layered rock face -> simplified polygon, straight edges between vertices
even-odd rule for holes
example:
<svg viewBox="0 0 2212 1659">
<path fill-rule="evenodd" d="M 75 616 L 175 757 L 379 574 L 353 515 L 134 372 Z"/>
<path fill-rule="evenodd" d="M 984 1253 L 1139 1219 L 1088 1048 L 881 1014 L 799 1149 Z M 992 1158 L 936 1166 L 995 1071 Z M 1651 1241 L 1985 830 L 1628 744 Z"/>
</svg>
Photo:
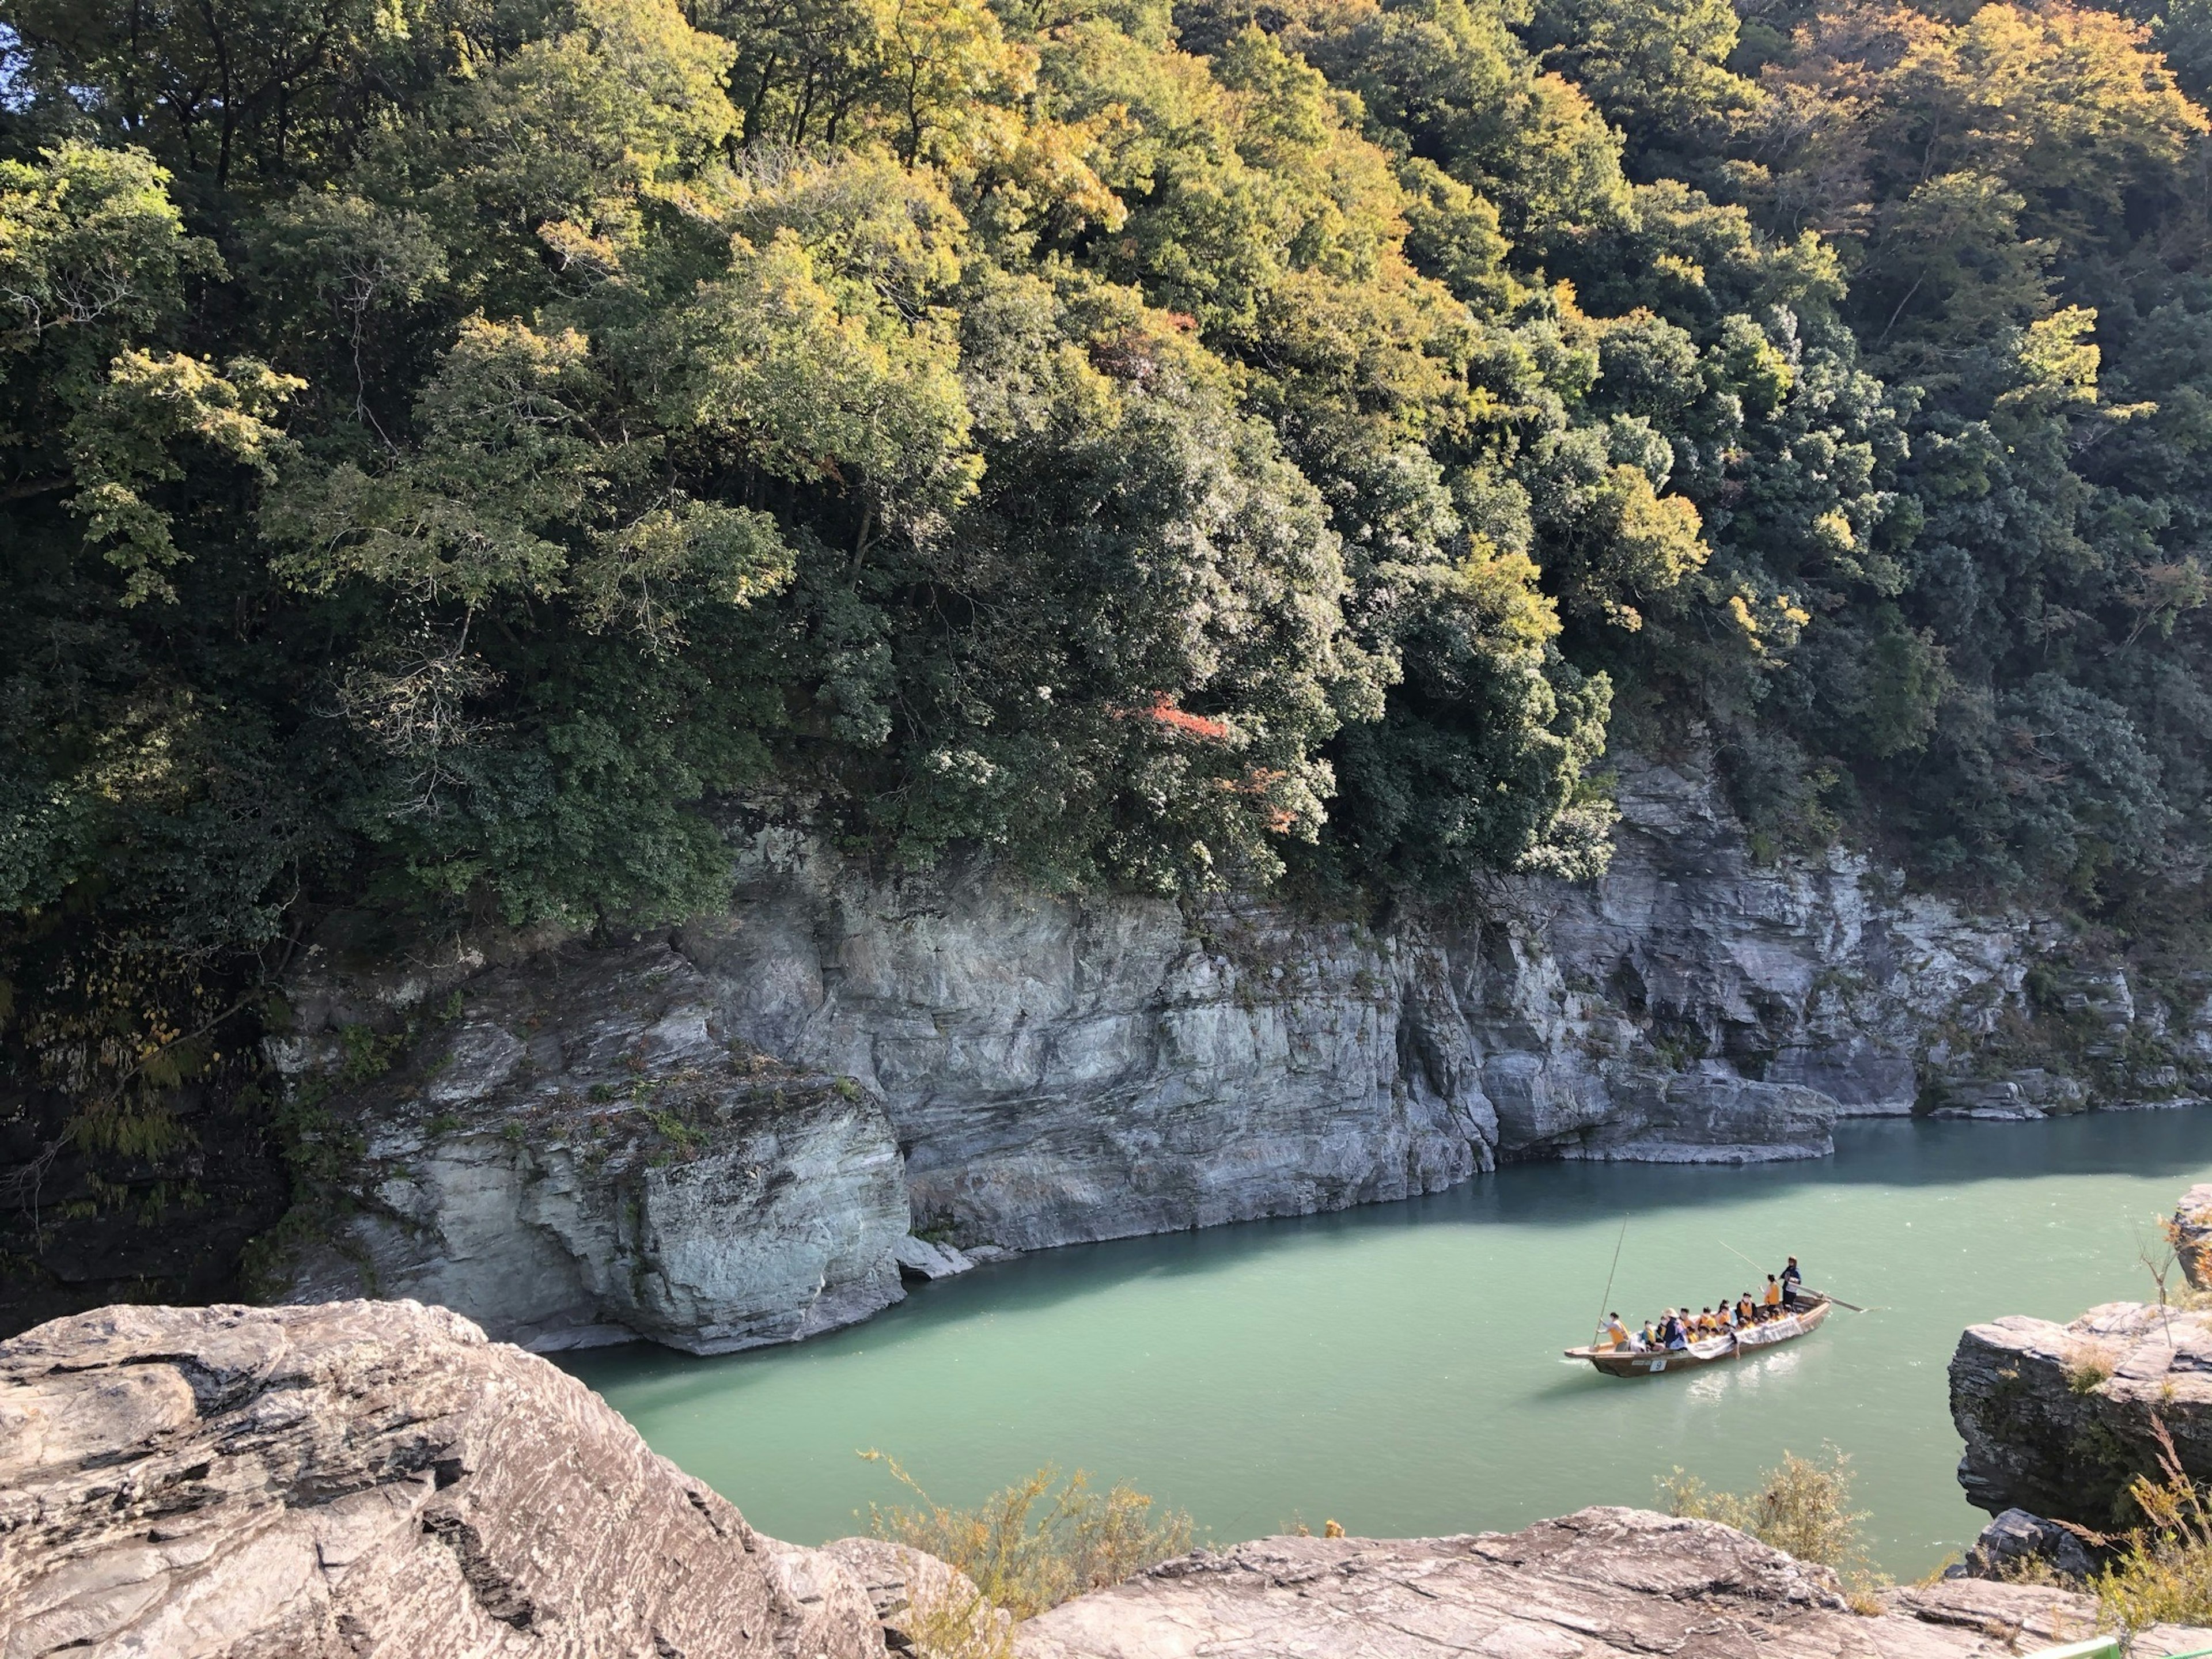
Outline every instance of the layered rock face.
<svg viewBox="0 0 2212 1659">
<path fill-rule="evenodd" d="M 1590 884 L 1504 878 L 1449 907 L 1358 918 L 1245 899 L 1192 908 L 1135 896 L 1048 896 L 987 869 L 901 882 L 871 878 L 799 832 L 769 827 L 741 837 L 738 897 L 727 915 L 616 947 L 471 948 L 403 969 L 323 946 L 297 979 L 298 1030 L 276 1056 L 317 1104 L 335 1167 L 331 1248 L 301 1253 L 288 1270 L 292 1296 L 393 1291 L 441 1300 L 505 1335 L 546 1346 L 639 1333 L 701 1350 L 792 1337 L 867 1313 L 898 1294 L 892 1255 L 907 1228 L 959 1246 L 1021 1249 L 1338 1207 L 1438 1190 L 1508 1158 L 1738 1161 L 1820 1156 L 1837 1116 L 1941 1109 L 2021 1116 L 2082 1103 L 2042 1072 L 1979 1076 L 1983 1039 L 2026 1012 L 2025 980 L 2045 941 L 2016 919 L 1975 921 L 1847 853 L 1761 866 L 1704 774 L 1623 762 L 1619 848 L 1609 875 Z M 2101 978 L 2079 993 L 2086 1018 L 2118 1018 L 2113 988 Z M 682 1102 L 682 1136 L 659 1121 Z"/>
<path fill-rule="evenodd" d="M 832 1559 L 757 1534 L 729 1504 L 650 1451 L 629 1425 L 576 1381 L 447 1312 L 399 1302 L 274 1309 L 116 1307 L 44 1325 L 0 1347 L 0 1656 L 25 1659 L 64 1651 L 98 1659 L 349 1659 L 372 1653 L 472 1659 L 501 1656 L 871 1659 L 884 1644 L 866 1590 Z"/>
<path fill-rule="evenodd" d="M 1958 1476 L 1971 1502 L 1993 1512 L 2015 1508 L 2102 1530 L 2135 1520 L 2123 1500 L 2134 1475 L 2159 1476 L 2160 1452 L 2154 1422 L 2163 1424 L 2185 1469 L 2199 1480 L 2212 1477 L 2212 1316 L 2131 1302 L 2099 1306 L 2066 1325 L 2016 1316 L 1969 1328 L 1961 1337 L 1949 1370 L 1953 1418 L 1965 1444 Z"/>
<path fill-rule="evenodd" d="M 704 1353 L 801 1337 L 872 1314 L 902 1294 L 894 1249 L 909 1231 L 900 1157 L 878 1097 L 851 1079 L 796 1072 L 729 1039 L 714 984 L 664 941 L 613 950 L 556 949 L 514 970 L 483 976 L 418 1023 L 428 1029 L 407 1045 L 322 1006 L 309 1008 L 321 1034 L 290 1046 L 286 1060 L 313 1079 L 390 1067 L 350 1087 L 323 1131 L 352 1191 L 340 1224 L 301 1246 L 288 1266 L 288 1299 L 310 1301 L 364 1292 L 422 1298 L 481 1319 L 498 1335 L 546 1349 L 645 1336 Z"/>
<path fill-rule="evenodd" d="M 1888 1593 L 1878 1614 L 1850 1612 L 1832 1573 L 1786 1556 L 1724 1526 L 1619 1509 L 1590 1509 L 1514 1534 L 1405 1540 L 1278 1537 L 1170 1561 L 1122 1585 L 1085 1596 L 1020 1626 L 1015 1641 L 1021 1659 L 1200 1659 L 1200 1656 L 1331 1655 L 1364 1659 L 1428 1659 L 1446 1653 L 1577 1659 L 1665 1654 L 1679 1659 L 1736 1659 L 1752 1652 L 1807 1659 L 1988 1659 L 2090 1633 L 2095 1612 L 2087 1599 L 2046 1589 L 1966 1581 Z M 2144 1651 L 2184 1651 L 2208 1634 L 2167 1626 L 2143 1635 Z"/>
</svg>

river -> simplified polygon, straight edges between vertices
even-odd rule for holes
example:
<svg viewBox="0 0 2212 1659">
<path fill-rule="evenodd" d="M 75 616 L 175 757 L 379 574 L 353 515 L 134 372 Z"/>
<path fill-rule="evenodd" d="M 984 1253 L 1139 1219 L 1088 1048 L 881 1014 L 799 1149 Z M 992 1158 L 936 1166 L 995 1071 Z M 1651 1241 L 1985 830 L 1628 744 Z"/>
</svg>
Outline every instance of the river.
<svg viewBox="0 0 2212 1659">
<path fill-rule="evenodd" d="M 1046 1462 L 1121 1479 L 1192 1513 L 1201 1532 L 1224 1542 L 1334 1518 L 1354 1534 L 1389 1537 L 1510 1528 L 1592 1503 L 1651 1504 L 1656 1479 L 1680 1465 L 1716 1486 L 1742 1486 L 1785 1450 L 1848 1452 L 1881 1565 L 1914 1577 L 1969 1540 L 1984 1518 L 1959 1495 L 1945 1367 L 1963 1325 L 2012 1312 L 2069 1319 L 2097 1302 L 2155 1294 L 2140 1255 L 2158 1246 L 2157 1216 L 2212 1168 L 2212 1110 L 2107 1114 L 2039 1123 L 1896 1121 L 1844 1127 L 1832 1159 L 1754 1168 L 1566 1164 L 1516 1166 L 1428 1200 L 1040 1253 L 927 1286 L 869 1323 L 798 1346 L 702 1360 L 642 1346 L 562 1357 L 674 1462 L 726 1494 L 765 1532 L 805 1543 L 859 1530 L 866 1504 L 902 1497 L 866 1447 L 893 1454 L 942 1502 L 965 1504 Z M 1869 1307 L 1778 1353 L 1680 1378 L 1606 1379 L 1558 1355 L 1590 1328 L 1625 1216 L 1627 1225 L 1611 1304 L 1632 1318 L 1670 1303 L 1711 1304 L 1752 1278 L 1730 1246 L 1774 1267 L 1797 1253 L 1812 1284 Z"/>
</svg>

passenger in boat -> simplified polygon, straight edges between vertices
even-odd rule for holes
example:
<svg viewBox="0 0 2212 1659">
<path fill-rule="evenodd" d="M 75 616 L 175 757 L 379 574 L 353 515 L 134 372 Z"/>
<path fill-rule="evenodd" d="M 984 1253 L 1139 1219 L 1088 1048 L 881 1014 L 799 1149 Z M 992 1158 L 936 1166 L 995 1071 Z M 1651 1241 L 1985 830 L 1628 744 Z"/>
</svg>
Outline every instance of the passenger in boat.
<svg viewBox="0 0 2212 1659">
<path fill-rule="evenodd" d="M 1670 1315 L 1666 1346 L 1670 1350 L 1683 1350 L 1689 1346 L 1691 1339 L 1687 1328 L 1679 1316 Z"/>
<path fill-rule="evenodd" d="M 1771 1316 L 1782 1306 L 1784 1292 L 1776 1275 L 1769 1274 L 1763 1295 L 1764 1304 Z"/>
<path fill-rule="evenodd" d="M 1757 1322 L 1757 1311 L 1750 1293 L 1747 1290 L 1741 1293 L 1738 1299 L 1736 1311 L 1738 1327 L 1742 1328 L 1748 1327 Z"/>
<path fill-rule="evenodd" d="M 1632 1342 L 1632 1347 L 1643 1351 L 1649 1351 L 1659 1346 L 1660 1339 L 1652 1321 L 1647 1319 Z"/>
</svg>

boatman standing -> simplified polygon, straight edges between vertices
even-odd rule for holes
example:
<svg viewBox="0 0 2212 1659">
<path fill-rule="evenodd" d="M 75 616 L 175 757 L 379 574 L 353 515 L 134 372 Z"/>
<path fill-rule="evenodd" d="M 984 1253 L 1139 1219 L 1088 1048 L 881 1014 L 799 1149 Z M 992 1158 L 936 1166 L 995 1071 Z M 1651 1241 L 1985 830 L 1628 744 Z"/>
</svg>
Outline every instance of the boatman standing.
<svg viewBox="0 0 2212 1659">
<path fill-rule="evenodd" d="M 1797 1293 L 1802 1287 L 1802 1277 L 1796 1257 L 1790 1255 L 1780 1278 L 1784 1302 L 1787 1305 L 1794 1305 L 1797 1299 Z"/>
<path fill-rule="evenodd" d="M 1608 1315 L 1607 1319 L 1601 1332 L 1602 1340 L 1605 1345 L 1616 1349 L 1628 1349 L 1631 1346 L 1629 1333 L 1617 1311 Z"/>
</svg>

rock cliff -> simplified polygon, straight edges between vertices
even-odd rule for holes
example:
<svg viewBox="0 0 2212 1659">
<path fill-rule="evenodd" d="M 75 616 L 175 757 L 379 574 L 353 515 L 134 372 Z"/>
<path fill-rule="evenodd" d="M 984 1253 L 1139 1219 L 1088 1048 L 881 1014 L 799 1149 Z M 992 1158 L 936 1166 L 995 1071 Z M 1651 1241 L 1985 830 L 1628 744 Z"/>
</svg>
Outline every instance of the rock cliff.
<svg viewBox="0 0 2212 1659">
<path fill-rule="evenodd" d="M 0 1659 L 354 1659 L 374 1652 L 440 1658 L 863 1659 L 906 1647 L 931 1596 L 971 1620 L 986 1651 L 1004 1638 L 965 1580 L 931 1557 L 869 1540 L 799 1549 L 757 1534 L 729 1504 L 649 1451 L 627 1424 L 572 1378 L 447 1312 L 410 1303 L 352 1302 L 283 1309 L 116 1307 L 46 1324 L 0 1347 Z M 1878 1613 L 1846 1611 L 1833 1577 L 1715 1523 L 1595 1509 L 1514 1534 L 1397 1541 L 1279 1538 L 1181 1559 L 1014 1628 L 1021 1659 L 1165 1659 L 1207 1654 L 1419 1656 L 1462 1652 L 1581 1659 L 1661 1652 L 1700 1659 L 1761 1650 L 1804 1658 L 1978 1659 L 2087 1630 L 2089 1605 L 2051 1589 L 1968 1582 L 1893 1593 Z M 2149 1632 L 2159 1651 L 2203 1644 L 2212 1632 Z"/>
<path fill-rule="evenodd" d="M 2136 1521 L 2124 1497 L 2135 1474 L 2157 1475 L 2160 1457 L 2153 1419 L 2164 1424 L 2185 1469 L 2199 1480 L 2212 1477 L 2212 1316 L 2132 1302 L 2100 1305 L 2067 1324 L 2016 1316 L 1972 1327 L 1961 1337 L 1949 1370 L 1953 1419 L 1965 1443 L 1958 1476 L 1971 1502 L 1992 1512 L 2014 1508 L 2101 1530 Z"/>
<path fill-rule="evenodd" d="M 2085 1599 L 2051 1589 L 1967 1581 L 1888 1592 L 1878 1613 L 1848 1611 L 1834 1577 L 1717 1524 L 1618 1509 L 1590 1509 L 1514 1534 L 1405 1540 L 1278 1537 L 1170 1561 L 1121 1586 L 1082 1597 L 1019 1626 L 1015 1644 L 1021 1659 L 1198 1659 L 1202 1656 L 1328 1655 L 1352 1659 L 1432 1659 L 1445 1653 L 1593 1659 L 1620 1654 L 1721 1659 L 1756 1653 L 1814 1659 L 1985 1659 L 2091 1632 L 2094 1610 Z M 2183 1651 L 2206 1634 L 2166 1626 L 2145 1635 L 2146 1651 Z"/>
<path fill-rule="evenodd" d="M 832 1559 L 755 1534 L 731 1504 L 649 1450 L 630 1426 L 578 1382 L 447 1312 L 409 1303 L 355 1303 L 283 1309 L 118 1307 L 52 1322 L 0 1346 L 0 1656 L 27 1659 L 65 1650 L 91 1659 L 352 1659 L 372 1653 L 475 1659 L 499 1656 L 872 1659 L 884 1642 L 866 1590 Z"/>
<path fill-rule="evenodd" d="M 547 1349 L 644 1335 L 702 1353 L 795 1339 L 872 1314 L 902 1294 L 893 1249 L 909 1230 L 899 1152 L 878 1095 L 851 1080 L 795 1071 L 731 1040 L 709 979 L 663 940 L 613 950 L 563 947 L 477 980 L 411 1045 L 350 1025 L 337 1039 L 336 1074 L 356 1074 L 327 1130 L 344 1162 L 344 1224 L 307 1234 L 288 1267 L 288 1294 L 299 1301 L 367 1292 L 438 1303 L 479 1320 L 498 1335 Z"/>
<path fill-rule="evenodd" d="M 1972 919 L 1848 852 L 1762 866 L 1702 771 L 1623 763 L 1618 850 L 1609 875 L 1589 884 L 1503 878 L 1451 905 L 1357 916 L 1249 898 L 1188 906 L 1135 896 L 1049 896 L 985 868 L 898 881 L 869 875 L 787 826 L 739 833 L 738 896 L 726 916 L 614 944 L 477 941 L 404 967 L 325 941 L 295 980 L 295 1030 L 273 1047 L 331 1176 L 277 1281 L 296 1298 L 362 1291 L 433 1298 L 539 1347 L 641 1334 L 702 1351 L 790 1338 L 867 1314 L 898 1295 L 896 1263 L 908 1228 L 959 1246 L 1025 1249 L 1431 1193 L 1516 1158 L 1737 1161 L 1820 1156 L 1838 1116 L 1936 1109 L 2017 1117 L 2081 1107 L 2084 1092 L 2044 1066 L 2003 1062 L 1998 1036 L 2029 1027 L 2031 969 L 2046 1001 L 2103 1042 L 2144 1021 L 2122 975 L 2066 968 L 2057 939 L 2014 918 Z M 2179 1070 L 2145 1085 L 2174 1092 Z"/>
</svg>

